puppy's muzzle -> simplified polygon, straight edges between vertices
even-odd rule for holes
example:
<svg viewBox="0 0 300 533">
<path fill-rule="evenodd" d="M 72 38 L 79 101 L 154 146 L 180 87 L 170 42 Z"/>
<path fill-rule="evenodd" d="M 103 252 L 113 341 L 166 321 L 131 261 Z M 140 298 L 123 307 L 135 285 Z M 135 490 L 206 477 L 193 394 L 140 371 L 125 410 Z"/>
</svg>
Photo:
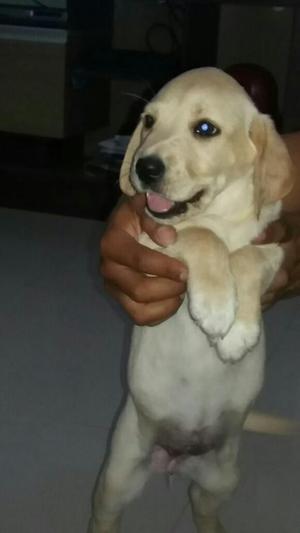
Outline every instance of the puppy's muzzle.
<svg viewBox="0 0 300 533">
<path fill-rule="evenodd" d="M 135 169 L 138 177 L 141 183 L 148 186 L 153 186 L 157 184 L 161 181 L 164 176 L 165 172 L 165 166 L 162 160 L 156 156 L 147 156 L 138 159 Z"/>
</svg>

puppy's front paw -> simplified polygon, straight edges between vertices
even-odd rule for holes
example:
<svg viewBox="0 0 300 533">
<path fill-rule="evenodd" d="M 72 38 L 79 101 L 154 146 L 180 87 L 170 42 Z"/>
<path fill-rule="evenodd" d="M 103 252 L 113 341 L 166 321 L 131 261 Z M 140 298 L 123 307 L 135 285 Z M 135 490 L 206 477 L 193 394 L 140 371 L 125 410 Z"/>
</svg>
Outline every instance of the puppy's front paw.
<svg viewBox="0 0 300 533">
<path fill-rule="evenodd" d="M 219 340 L 216 346 L 219 357 L 225 362 L 236 362 L 243 358 L 249 351 L 255 347 L 259 339 L 260 333 L 260 324 L 255 322 L 251 323 L 244 322 L 240 320 L 237 320 L 223 339 Z"/>
<path fill-rule="evenodd" d="M 223 338 L 229 330 L 233 323 L 235 318 L 237 304 L 235 287 L 233 283 L 228 285 L 225 289 L 222 286 L 222 290 L 214 290 L 191 283 L 189 287 L 189 308 L 191 316 L 196 323 L 209 337 L 211 342 L 215 343 L 219 338 Z"/>
</svg>

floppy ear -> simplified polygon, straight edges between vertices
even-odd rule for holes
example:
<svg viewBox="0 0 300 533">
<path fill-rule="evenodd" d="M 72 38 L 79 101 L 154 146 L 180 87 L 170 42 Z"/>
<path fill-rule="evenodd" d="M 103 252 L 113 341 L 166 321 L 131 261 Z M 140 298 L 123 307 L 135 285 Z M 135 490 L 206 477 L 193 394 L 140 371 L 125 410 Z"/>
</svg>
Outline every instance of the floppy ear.
<svg viewBox="0 0 300 533">
<path fill-rule="evenodd" d="M 140 144 L 142 125 L 140 121 L 133 133 L 129 143 L 121 166 L 120 175 L 119 181 L 120 187 L 123 193 L 129 196 L 133 196 L 136 192 L 131 184 L 130 179 L 130 173 L 133 160 L 136 150 Z"/>
<path fill-rule="evenodd" d="M 272 120 L 267 115 L 259 114 L 254 118 L 250 128 L 250 137 L 257 151 L 256 157 L 254 179 L 254 197 L 258 215 L 263 205 L 275 202 L 282 199 L 289 193 L 293 186 L 292 163 L 287 149 L 283 141 L 276 130 Z"/>
</svg>

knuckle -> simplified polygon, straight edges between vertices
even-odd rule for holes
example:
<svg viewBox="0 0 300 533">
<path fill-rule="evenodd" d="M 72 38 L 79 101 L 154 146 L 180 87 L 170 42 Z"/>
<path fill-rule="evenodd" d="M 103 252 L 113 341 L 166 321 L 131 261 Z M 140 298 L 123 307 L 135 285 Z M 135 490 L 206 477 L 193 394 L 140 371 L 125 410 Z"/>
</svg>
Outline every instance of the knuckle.
<svg viewBox="0 0 300 533">
<path fill-rule="evenodd" d="M 139 326 L 144 326 L 148 324 L 148 318 L 144 310 L 139 307 L 136 307 L 135 309 L 131 311 L 131 316 L 135 324 Z"/>
<path fill-rule="evenodd" d="M 131 294 L 131 298 L 135 301 L 139 303 L 143 303 L 145 295 L 144 287 L 144 283 L 143 282 L 135 285 L 132 289 Z"/>
<path fill-rule="evenodd" d="M 143 254 L 139 252 L 139 253 L 136 254 L 135 261 L 136 266 L 137 270 L 141 272 L 145 272 L 145 259 L 144 254 Z"/>
</svg>

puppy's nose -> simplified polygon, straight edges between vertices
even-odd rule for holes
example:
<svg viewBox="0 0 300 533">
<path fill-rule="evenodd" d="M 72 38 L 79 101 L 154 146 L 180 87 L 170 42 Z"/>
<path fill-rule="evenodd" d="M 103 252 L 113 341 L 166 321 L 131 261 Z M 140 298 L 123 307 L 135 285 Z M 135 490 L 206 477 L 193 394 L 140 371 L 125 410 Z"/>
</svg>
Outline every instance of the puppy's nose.
<svg viewBox="0 0 300 533">
<path fill-rule="evenodd" d="M 148 156 L 138 159 L 136 166 L 136 172 L 140 180 L 144 183 L 150 185 L 154 183 L 159 181 L 163 177 L 165 170 L 165 166 L 161 159 L 155 156 Z"/>
</svg>

